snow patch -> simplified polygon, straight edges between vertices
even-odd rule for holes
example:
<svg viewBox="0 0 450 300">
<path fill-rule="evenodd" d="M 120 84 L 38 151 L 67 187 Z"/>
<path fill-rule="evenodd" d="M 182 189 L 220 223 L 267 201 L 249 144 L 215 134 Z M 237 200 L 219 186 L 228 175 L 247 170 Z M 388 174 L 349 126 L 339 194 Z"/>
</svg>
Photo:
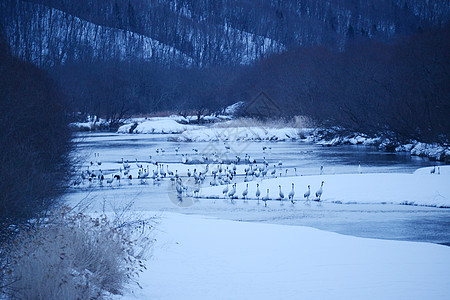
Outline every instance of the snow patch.
<svg viewBox="0 0 450 300">
<path fill-rule="evenodd" d="M 180 124 L 174 120 L 168 119 L 163 119 L 159 120 L 148 120 L 138 124 L 136 128 L 131 133 L 154 134 L 170 134 L 179 133 L 183 132 L 189 128 L 189 126 Z M 118 133 L 129 133 L 131 128 L 132 128 L 133 124 L 126 124 L 118 128 Z"/>
<path fill-rule="evenodd" d="M 227 221 L 198 216 L 164 213 L 158 226 L 157 242 L 154 249 L 154 259 L 148 264 L 149 268 L 140 275 L 142 288 L 120 297 L 120 299 L 448 299 L 448 288 L 450 284 L 450 247 L 425 243 L 382 240 L 352 237 L 301 226 L 293 226 Z"/>
<path fill-rule="evenodd" d="M 180 136 L 176 138 L 179 141 L 199 142 L 206 141 L 284 141 L 301 139 L 300 130 L 296 128 L 274 128 L 252 127 L 228 127 L 223 127 L 206 128 L 188 131 L 183 132 Z"/>
<path fill-rule="evenodd" d="M 260 182 L 253 181 L 249 183 L 248 192 L 249 197 L 255 199 L 256 187 L 257 183 L 264 196 L 266 195 L 265 191 L 269 188 L 269 199 L 274 200 L 279 199 L 279 184 L 286 195 L 291 189 L 291 183 L 295 185 L 295 201 L 305 201 L 303 196 L 309 184 L 311 188 L 311 199 L 315 198 L 314 192 L 319 189 L 321 182 L 325 181 L 321 201 L 349 204 L 354 203 L 387 203 L 442 207 L 450 207 L 450 166 L 441 166 L 432 173 L 432 168 L 426 168 L 420 169 L 413 174 L 397 174 L 393 173 L 359 174 L 323 175 L 309 176 L 285 177 L 265 179 Z M 201 189 L 201 197 L 208 198 L 223 198 L 223 186 L 209 187 Z M 236 185 L 236 195 L 242 195 L 247 183 L 243 182 Z"/>
</svg>

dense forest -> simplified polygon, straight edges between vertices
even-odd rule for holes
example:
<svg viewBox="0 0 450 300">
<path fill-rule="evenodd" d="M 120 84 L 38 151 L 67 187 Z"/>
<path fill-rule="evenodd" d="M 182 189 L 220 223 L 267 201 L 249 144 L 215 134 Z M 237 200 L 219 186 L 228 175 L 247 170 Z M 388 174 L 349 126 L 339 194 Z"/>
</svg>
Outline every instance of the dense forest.
<svg viewBox="0 0 450 300">
<path fill-rule="evenodd" d="M 93 114 L 108 119 L 115 126 L 124 118 L 132 115 L 167 112 L 204 114 L 217 112 L 227 105 L 240 101 L 250 101 L 263 90 L 281 107 L 285 119 L 299 114 L 309 116 L 317 125 L 338 126 L 344 129 L 372 134 L 380 133 L 404 140 L 415 139 L 430 142 L 448 143 L 449 87 L 449 31 L 450 7 L 447 1 L 401 0 L 372 3 L 350 0 L 323 1 L 303 0 L 281 1 L 143 0 L 111 1 L 89 0 L 72 1 L 64 0 L 8 0 L 1 3 L 0 21 L 3 25 L 5 41 L 10 47 L 13 55 L 46 69 L 60 87 L 68 110 L 82 116 Z"/>
<path fill-rule="evenodd" d="M 13 237 L 23 225 L 30 225 L 29 220 L 36 217 L 50 208 L 57 202 L 57 198 L 64 192 L 70 172 L 69 154 L 71 150 L 71 133 L 68 127 L 67 113 L 60 90 L 56 82 L 44 71 L 35 66 L 12 57 L 8 47 L 0 33 L 0 121 L 2 125 L 0 129 L 0 142 L 2 149 L 0 156 L 0 175 L 1 179 L 0 184 L 0 245 Z"/>
</svg>

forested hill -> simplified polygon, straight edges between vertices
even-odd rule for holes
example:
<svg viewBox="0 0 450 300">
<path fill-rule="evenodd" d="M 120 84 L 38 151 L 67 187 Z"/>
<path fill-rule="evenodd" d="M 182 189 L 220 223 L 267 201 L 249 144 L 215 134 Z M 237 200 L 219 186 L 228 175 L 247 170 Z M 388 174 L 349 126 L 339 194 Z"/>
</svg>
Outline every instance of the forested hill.
<svg viewBox="0 0 450 300">
<path fill-rule="evenodd" d="M 181 66 L 235 65 L 248 64 L 271 53 L 279 53 L 298 46 L 323 45 L 334 49 L 343 50 L 349 40 L 365 37 L 386 41 L 395 36 L 417 32 L 429 27 L 440 27 L 450 19 L 450 9 L 448 1 L 417 0 L 385 0 L 373 1 L 339 0 L 324 1 L 308 0 L 117 0 L 1 0 L 0 20 L 8 42 L 14 55 L 39 65 L 49 66 L 78 61 L 92 61 L 117 59 L 124 60 L 143 60 Z"/>
</svg>

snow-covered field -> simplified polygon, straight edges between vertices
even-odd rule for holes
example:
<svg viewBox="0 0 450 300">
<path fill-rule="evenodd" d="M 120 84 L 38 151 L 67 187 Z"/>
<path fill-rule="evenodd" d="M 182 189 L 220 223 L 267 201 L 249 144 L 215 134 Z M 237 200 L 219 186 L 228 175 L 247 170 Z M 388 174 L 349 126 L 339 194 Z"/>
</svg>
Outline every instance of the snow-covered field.
<svg viewBox="0 0 450 300">
<path fill-rule="evenodd" d="M 300 130 L 296 128 L 274 128 L 252 127 L 217 127 L 215 128 L 205 128 L 187 131 L 183 132 L 177 139 L 179 141 L 195 142 L 212 141 L 279 141 L 296 140 L 300 139 Z"/>
<path fill-rule="evenodd" d="M 346 236 L 306 227 L 239 222 L 167 213 L 162 215 L 152 259 L 148 262 L 148 269 L 141 275 L 140 282 L 141 288 L 133 288 L 122 299 L 409 299 L 448 299 L 448 288 L 450 284 L 450 247 L 435 244 L 368 239 Z"/>
<path fill-rule="evenodd" d="M 310 200 L 316 199 L 315 193 L 320 187 L 322 180 L 324 183 L 321 201 L 347 204 L 360 203 L 384 203 L 433 206 L 442 207 L 450 207 L 450 166 L 442 166 L 434 169 L 434 174 L 429 173 L 434 168 L 430 167 L 417 170 L 414 174 L 401 174 L 389 173 L 322 175 L 287 177 L 282 177 L 247 183 L 243 182 L 236 185 L 236 198 L 243 199 L 242 192 L 248 187 L 248 198 L 256 199 L 257 184 L 259 184 L 260 195 L 259 199 L 267 195 L 267 188 L 269 191 L 269 200 L 280 200 L 280 187 L 286 201 L 294 183 L 294 201 L 307 200 L 304 196 L 310 184 Z M 209 198 L 228 198 L 223 193 L 224 186 L 203 188 L 200 192 L 200 197 Z"/>
</svg>

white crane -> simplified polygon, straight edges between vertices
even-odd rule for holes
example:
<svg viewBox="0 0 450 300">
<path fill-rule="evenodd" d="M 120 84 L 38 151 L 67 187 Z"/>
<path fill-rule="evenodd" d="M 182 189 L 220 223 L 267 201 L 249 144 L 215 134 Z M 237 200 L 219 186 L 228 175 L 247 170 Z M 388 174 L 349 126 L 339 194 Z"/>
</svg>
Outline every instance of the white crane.
<svg viewBox="0 0 450 300">
<path fill-rule="evenodd" d="M 107 179 L 107 182 L 111 187 L 114 180 L 114 176 L 112 173 L 112 177 L 109 179 Z"/>
<path fill-rule="evenodd" d="M 128 164 L 128 159 L 125 163 L 123 158 L 122 157 L 122 163 L 124 170 L 128 170 L 130 167 L 129 162 Z"/>
<path fill-rule="evenodd" d="M 279 185 L 279 194 L 280 200 L 283 200 L 285 195 L 284 194 L 281 189 L 281 185 Z"/>
<path fill-rule="evenodd" d="M 430 170 L 430 174 L 435 174 L 436 170 L 436 166 L 434 166 L 433 169 Z"/>
<path fill-rule="evenodd" d="M 320 187 L 316 192 L 317 201 L 320 201 L 321 196 L 323 192 L 323 186 L 324 182 L 323 180 Z"/>
<path fill-rule="evenodd" d="M 173 172 L 169 170 L 169 166 L 167 165 L 166 164 L 167 173 L 171 176 L 175 175 L 174 174 Z"/>
<path fill-rule="evenodd" d="M 214 174 L 213 179 L 210 183 L 211 186 L 217 186 L 218 184 L 216 178 L 216 174 L 215 176 Z"/>
<path fill-rule="evenodd" d="M 267 193 L 266 196 L 263 196 L 262 199 L 264 201 L 265 205 L 266 208 L 267 206 L 267 200 L 269 200 L 269 189 L 267 189 Z"/>
<path fill-rule="evenodd" d="M 289 194 L 288 193 L 288 198 L 290 199 L 292 204 L 294 204 L 294 195 L 295 197 L 294 183 L 292 183 L 292 188 Z"/>
<path fill-rule="evenodd" d="M 242 193 L 243 199 L 247 199 L 246 198 L 248 194 L 248 183 L 246 184 L 246 188 Z"/>
<path fill-rule="evenodd" d="M 196 185 L 193 191 L 195 197 L 198 198 L 200 189 L 200 184 L 196 184 Z"/>
<path fill-rule="evenodd" d="M 307 202 L 308 201 L 309 203 L 309 198 L 311 193 L 310 189 L 310 185 L 308 185 L 308 189 L 304 194 L 304 199 L 305 197 Z"/>
<path fill-rule="evenodd" d="M 224 187 L 223 192 L 224 196 L 226 196 L 229 190 L 228 184 Z"/>
<path fill-rule="evenodd" d="M 236 192 L 236 184 L 235 182 L 232 186 L 232 189 L 228 192 L 228 196 L 232 199 L 234 196 Z"/>
<path fill-rule="evenodd" d="M 166 177 L 166 172 L 164 171 L 163 164 L 158 165 L 160 166 L 160 172 L 159 172 L 162 177 Z"/>
<path fill-rule="evenodd" d="M 101 166 L 102 163 L 100 159 L 99 158 L 99 153 L 97 153 L 96 158 L 97 156 L 97 161 L 96 162 L 98 166 Z"/>
<path fill-rule="evenodd" d="M 276 167 L 274 164 L 274 168 L 272 172 L 271 171 L 271 175 L 275 177 L 276 171 Z"/>
<path fill-rule="evenodd" d="M 259 202 L 259 198 L 261 194 L 259 187 L 259 184 L 257 184 L 256 191 L 256 196 Z"/>
</svg>

